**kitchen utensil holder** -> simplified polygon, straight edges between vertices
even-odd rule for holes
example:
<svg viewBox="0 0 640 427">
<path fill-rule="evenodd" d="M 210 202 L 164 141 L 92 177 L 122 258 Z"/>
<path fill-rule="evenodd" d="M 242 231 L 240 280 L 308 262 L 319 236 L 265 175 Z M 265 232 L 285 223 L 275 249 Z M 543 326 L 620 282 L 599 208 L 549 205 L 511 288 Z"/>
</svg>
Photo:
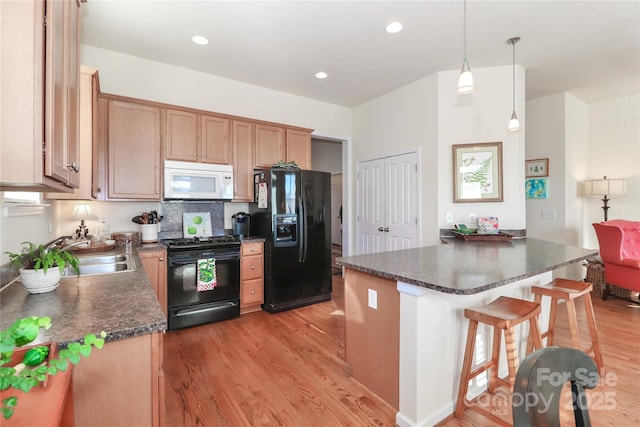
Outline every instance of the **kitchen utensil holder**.
<svg viewBox="0 0 640 427">
<path fill-rule="evenodd" d="M 152 243 L 158 241 L 158 224 L 140 224 L 142 237 L 141 239 L 142 243 Z"/>
</svg>

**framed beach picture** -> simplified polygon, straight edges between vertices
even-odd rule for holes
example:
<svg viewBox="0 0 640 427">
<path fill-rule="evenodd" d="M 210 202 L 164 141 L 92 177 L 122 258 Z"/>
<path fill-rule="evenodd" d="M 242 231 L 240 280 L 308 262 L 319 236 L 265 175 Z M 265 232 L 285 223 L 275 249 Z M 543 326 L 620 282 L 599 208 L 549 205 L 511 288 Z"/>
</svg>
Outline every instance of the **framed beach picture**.
<svg viewBox="0 0 640 427">
<path fill-rule="evenodd" d="M 539 178 L 537 179 L 527 179 L 525 183 L 525 197 L 528 199 L 545 199 L 549 197 L 548 189 L 548 178 Z"/>
<path fill-rule="evenodd" d="M 453 203 L 470 202 L 503 202 L 502 155 L 502 142 L 489 142 L 491 143 L 457 144 L 452 146 L 453 168 Z"/>
<path fill-rule="evenodd" d="M 536 159 L 526 160 L 525 163 L 526 174 L 525 177 L 545 177 L 549 175 L 549 158 L 542 158 L 540 159 Z"/>
</svg>

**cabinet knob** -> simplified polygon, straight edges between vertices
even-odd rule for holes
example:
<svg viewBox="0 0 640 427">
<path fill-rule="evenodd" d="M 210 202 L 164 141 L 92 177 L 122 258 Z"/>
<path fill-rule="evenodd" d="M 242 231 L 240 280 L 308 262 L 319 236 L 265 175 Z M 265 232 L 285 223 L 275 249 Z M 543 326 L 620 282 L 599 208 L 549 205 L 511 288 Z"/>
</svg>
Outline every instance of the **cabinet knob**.
<svg viewBox="0 0 640 427">
<path fill-rule="evenodd" d="M 254 270 L 255 270 L 255 266 L 251 266 L 251 269 Z"/>
<path fill-rule="evenodd" d="M 253 249 L 252 247 L 251 252 L 255 252 L 256 251 L 254 247 Z"/>
<path fill-rule="evenodd" d="M 203 155 L 203 158 L 206 158 L 207 156 L 205 152 Z"/>
<path fill-rule="evenodd" d="M 252 289 L 251 294 L 255 294 L 255 290 L 253 290 Z"/>
<path fill-rule="evenodd" d="M 75 163 L 77 162 L 73 162 L 69 164 L 67 164 L 67 169 L 72 169 L 74 172 L 79 173 L 79 166 Z"/>
<path fill-rule="evenodd" d="M 160 194 L 160 192 L 159 191 L 155 191 L 155 194 Z"/>
<path fill-rule="evenodd" d="M 197 157 L 197 154 L 195 153 L 193 153 L 193 157 Z"/>
<path fill-rule="evenodd" d="M 160 257 L 162 258 L 159 258 L 159 261 L 162 261 L 160 262 L 164 261 L 164 258 Z"/>
</svg>

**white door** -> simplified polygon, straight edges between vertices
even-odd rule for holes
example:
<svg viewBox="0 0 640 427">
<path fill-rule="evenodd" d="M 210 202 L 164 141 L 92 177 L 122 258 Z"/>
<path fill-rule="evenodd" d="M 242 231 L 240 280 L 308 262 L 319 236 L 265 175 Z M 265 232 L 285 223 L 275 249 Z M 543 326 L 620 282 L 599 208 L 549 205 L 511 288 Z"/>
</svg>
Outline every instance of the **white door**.
<svg viewBox="0 0 640 427">
<path fill-rule="evenodd" d="M 378 159 L 360 163 L 357 174 L 357 240 L 356 249 L 358 254 L 365 254 L 379 252 L 384 250 L 384 207 L 383 200 L 384 196 L 383 191 L 384 159 Z"/>
<path fill-rule="evenodd" d="M 332 244 L 338 245 L 342 245 L 342 220 L 341 216 L 342 198 L 342 174 L 332 174 L 331 179 L 331 204 Z"/>
<path fill-rule="evenodd" d="M 396 250 L 417 247 L 418 234 L 417 199 L 417 153 L 410 153 L 401 155 L 385 158 L 385 228 L 385 250 Z"/>
<path fill-rule="evenodd" d="M 418 204 L 417 165 L 417 152 L 384 158 L 359 163 L 357 191 L 357 242 L 356 249 L 358 254 L 365 254 L 416 247 L 418 243 L 418 221 L 417 208 Z"/>
</svg>

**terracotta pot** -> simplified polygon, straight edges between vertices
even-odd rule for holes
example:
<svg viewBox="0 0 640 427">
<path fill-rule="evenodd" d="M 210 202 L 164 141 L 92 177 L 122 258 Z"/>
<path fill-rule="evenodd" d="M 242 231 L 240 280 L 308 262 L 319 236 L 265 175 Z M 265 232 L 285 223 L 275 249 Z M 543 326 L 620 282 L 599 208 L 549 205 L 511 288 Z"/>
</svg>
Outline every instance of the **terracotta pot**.
<svg viewBox="0 0 640 427">
<path fill-rule="evenodd" d="M 62 276 L 57 266 L 52 268 L 49 268 L 45 274 L 43 270 L 24 269 L 20 269 L 20 279 L 28 293 L 36 294 L 48 292 L 55 290 L 58 286 Z"/>
</svg>

